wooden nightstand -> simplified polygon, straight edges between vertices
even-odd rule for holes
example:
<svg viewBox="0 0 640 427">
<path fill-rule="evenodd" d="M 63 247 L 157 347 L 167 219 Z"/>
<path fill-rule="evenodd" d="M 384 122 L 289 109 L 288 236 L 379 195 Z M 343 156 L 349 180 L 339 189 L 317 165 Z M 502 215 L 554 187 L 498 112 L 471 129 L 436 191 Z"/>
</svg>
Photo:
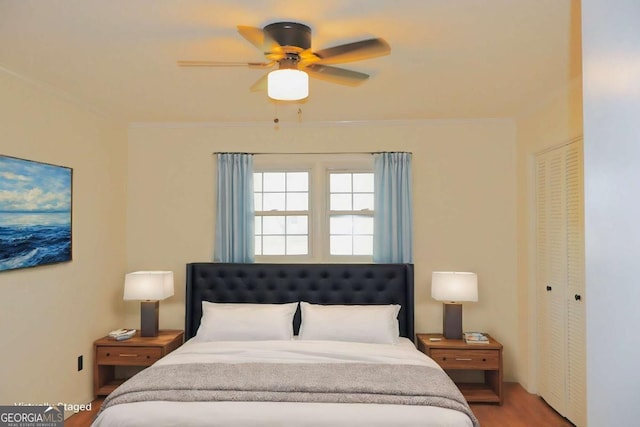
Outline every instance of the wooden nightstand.
<svg viewBox="0 0 640 427">
<path fill-rule="evenodd" d="M 477 370 L 484 371 L 484 383 L 457 383 L 467 402 L 497 403 L 502 404 L 503 396 L 502 387 L 502 345 L 490 336 L 490 344 L 468 344 L 463 340 L 452 340 L 446 339 L 440 334 L 417 334 L 418 349 L 430 357 L 446 370 Z M 432 337 L 441 339 L 441 341 L 429 341 Z"/>
<path fill-rule="evenodd" d="M 183 343 L 184 335 L 183 330 L 160 330 L 157 337 L 140 337 L 139 332 L 129 340 L 117 341 L 107 336 L 94 341 L 94 395 L 99 396 L 106 396 L 122 383 L 124 379 L 115 379 L 115 366 L 126 366 L 147 367 L 177 348 Z"/>
</svg>

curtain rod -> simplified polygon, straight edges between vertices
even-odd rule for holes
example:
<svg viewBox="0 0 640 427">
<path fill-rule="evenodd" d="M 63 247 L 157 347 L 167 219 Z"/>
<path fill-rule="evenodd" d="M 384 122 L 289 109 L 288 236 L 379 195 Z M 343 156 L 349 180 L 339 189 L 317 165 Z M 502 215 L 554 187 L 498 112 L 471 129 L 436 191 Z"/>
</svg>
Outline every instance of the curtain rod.
<svg viewBox="0 0 640 427">
<path fill-rule="evenodd" d="M 335 154 L 344 155 L 369 154 L 392 153 L 391 151 L 378 151 L 374 152 L 255 152 L 251 153 L 247 152 L 215 152 L 212 154 L 240 154 L 263 155 L 337 155 Z M 408 152 L 397 152 L 402 153 L 412 154 L 414 153 Z"/>
</svg>

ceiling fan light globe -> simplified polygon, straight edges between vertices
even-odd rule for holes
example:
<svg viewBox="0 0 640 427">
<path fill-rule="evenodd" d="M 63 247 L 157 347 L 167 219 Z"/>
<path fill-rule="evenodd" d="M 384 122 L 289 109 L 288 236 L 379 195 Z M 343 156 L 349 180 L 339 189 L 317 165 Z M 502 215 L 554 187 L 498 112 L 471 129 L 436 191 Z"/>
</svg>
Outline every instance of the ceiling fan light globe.
<svg viewBox="0 0 640 427">
<path fill-rule="evenodd" d="M 280 69 L 268 73 L 268 84 L 267 91 L 269 97 L 276 100 L 289 101 L 301 100 L 309 96 L 309 78 L 307 73 L 301 70 L 289 69 Z"/>
</svg>

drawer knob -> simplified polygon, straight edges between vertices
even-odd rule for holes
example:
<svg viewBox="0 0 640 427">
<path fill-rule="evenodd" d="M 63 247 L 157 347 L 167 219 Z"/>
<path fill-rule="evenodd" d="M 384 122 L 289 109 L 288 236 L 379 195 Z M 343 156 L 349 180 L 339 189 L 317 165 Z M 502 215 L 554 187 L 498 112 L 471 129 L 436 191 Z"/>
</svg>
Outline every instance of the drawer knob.
<svg viewBox="0 0 640 427">
<path fill-rule="evenodd" d="M 110 355 L 109 351 L 108 353 L 107 351 L 106 356 L 109 357 Z"/>
<path fill-rule="evenodd" d="M 486 362 L 486 358 L 483 358 L 482 361 L 485 362 Z"/>
<path fill-rule="evenodd" d="M 448 359 L 445 357 L 443 357 L 442 360 L 445 361 Z"/>
</svg>

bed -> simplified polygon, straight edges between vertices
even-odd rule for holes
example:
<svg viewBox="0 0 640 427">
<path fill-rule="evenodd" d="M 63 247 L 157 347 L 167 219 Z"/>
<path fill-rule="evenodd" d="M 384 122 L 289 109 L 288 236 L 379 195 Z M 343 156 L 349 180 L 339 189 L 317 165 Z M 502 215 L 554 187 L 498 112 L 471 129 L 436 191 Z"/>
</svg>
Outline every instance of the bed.
<svg viewBox="0 0 640 427">
<path fill-rule="evenodd" d="M 477 421 L 455 385 L 435 362 L 416 350 L 413 344 L 414 335 L 413 266 L 409 264 L 273 264 L 192 263 L 187 265 L 185 305 L 185 344 L 123 384 L 107 398 L 93 425 L 97 427 L 126 426 L 353 426 L 478 426 Z"/>
</svg>

